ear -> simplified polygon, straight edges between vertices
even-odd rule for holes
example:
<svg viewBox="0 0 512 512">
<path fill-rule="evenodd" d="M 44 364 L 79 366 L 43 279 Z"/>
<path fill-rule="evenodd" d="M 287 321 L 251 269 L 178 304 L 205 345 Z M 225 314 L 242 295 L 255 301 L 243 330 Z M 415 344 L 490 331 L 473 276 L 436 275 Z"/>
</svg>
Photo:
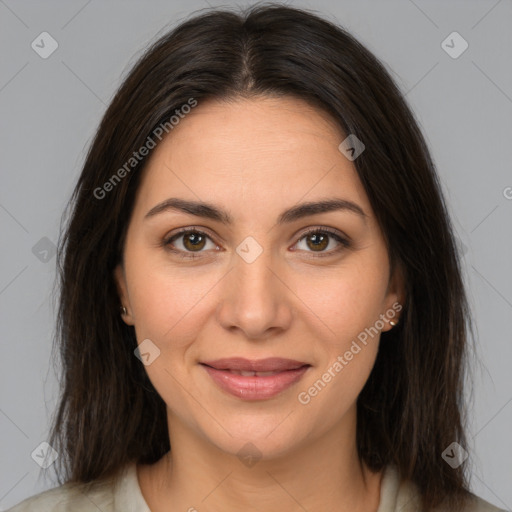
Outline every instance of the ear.
<svg viewBox="0 0 512 512">
<path fill-rule="evenodd" d="M 406 297 L 405 288 L 405 281 L 402 269 L 400 265 L 397 265 L 389 282 L 387 292 L 384 303 L 385 308 L 383 312 L 382 312 L 385 325 L 381 332 L 384 332 L 392 329 L 395 327 L 389 323 L 390 320 L 396 323 L 400 322 L 400 313 L 404 306 Z"/>
<path fill-rule="evenodd" d="M 117 289 L 120 301 L 120 308 L 124 306 L 127 310 L 127 314 L 120 313 L 123 320 L 127 325 L 134 325 L 134 320 L 132 314 L 132 310 L 128 295 L 125 272 L 124 273 L 124 268 L 121 263 L 115 267 L 114 272 L 114 280 L 116 284 Z"/>
</svg>

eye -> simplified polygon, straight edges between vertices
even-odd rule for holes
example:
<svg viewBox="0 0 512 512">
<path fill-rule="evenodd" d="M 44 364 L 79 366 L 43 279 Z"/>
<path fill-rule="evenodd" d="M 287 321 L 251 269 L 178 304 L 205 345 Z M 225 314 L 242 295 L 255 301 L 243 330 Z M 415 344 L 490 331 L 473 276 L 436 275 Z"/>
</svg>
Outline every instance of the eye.
<svg viewBox="0 0 512 512">
<path fill-rule="evenodd" d="M 180 257 L 193 259 L 199 257 L 199 255 L 195 255 L 196 252 L 202 252 L 206 245 L 206 241 L 209 240 L 212 244 L 214 249 L 219 246 L 215 245 L 210 236 L 204 232 L 194 228 L 182 228 L 179 232 L 164 240 L 163 245 L 170 251 L 179 255 Z M 175 246 L 174 241 L 182 238 L 182 241 Z M 179 247 L 180 245 L 184 248 Z"/>
<path fill-rule="evenodd" d="M 299 245 L 304 239 L 307 247 L 314 250 L 306 252 L 313 252 L 315 257 L 321 257 L 328 256 L 341 251 L 346 248 L 350 247 L 350 242 L 340 234 L 338 232 L 326 227 L 318 227 L 303 234 L 296 245 Z M 324 250 L 329 247 L 331 239 L 333 239 L 337 242 L 338 246 L 328 251 Z"/>
<path fill-rule="evenodd" d="M 182 229 L 177 233 L 165 239 L 162 244 L 166 249 L 182 258 L 187 258 L 192 259 L 200 257 L 200 254 L 206 246 L 208 241 L 210 241 L 213 249 L 218 249 L 218 245 L 216 245 L 208 234 L 196 228 L 192 227 Z M 314 249 L 306 252 L 318 253 L 313 257 L 322 257 L 331 255 L 337 253 L 346 248 L 350 247 L 350 242 L 335 230 L 327 227 L 318 227 L 303 234 L 295 245 L 299 244 L 306 239 L 306 246 Z M 338 243 L 337 247 L 328 251 L 323 250 L 329 247 L 332 238 Z M 175 241 L 182 239 L 180 243 L 175 244 Z"/>
</svg>

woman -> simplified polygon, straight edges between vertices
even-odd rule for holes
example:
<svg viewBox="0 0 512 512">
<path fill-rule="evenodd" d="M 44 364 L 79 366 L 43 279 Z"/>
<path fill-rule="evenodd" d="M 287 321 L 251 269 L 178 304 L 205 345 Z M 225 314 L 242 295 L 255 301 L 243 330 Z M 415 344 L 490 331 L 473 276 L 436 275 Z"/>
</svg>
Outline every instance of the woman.
<svg viewBox="0 0 512 512">
<path fill-rule="evenodd" d="M 434 168 L 421 133 L 402 96 L 383 66 L 347 32 L 308 12 L 277 5 L 252 8 L 242 16 L 226 11 L 213 11 L 192 18 L 156 42 L 136 64 L 108 108 L 91 147 L 72 199 L 72 212 L 60 246 L 60 344 L 65 384 L 49 442 L 59 453 L 60 486 L 25 501 L 11 510 L 192 511 L 273 510 L 406 511 L 494 511 L 498 509 L 468 491 L 462 398 L 469 314 L 452 229 Z"/>
</svg>

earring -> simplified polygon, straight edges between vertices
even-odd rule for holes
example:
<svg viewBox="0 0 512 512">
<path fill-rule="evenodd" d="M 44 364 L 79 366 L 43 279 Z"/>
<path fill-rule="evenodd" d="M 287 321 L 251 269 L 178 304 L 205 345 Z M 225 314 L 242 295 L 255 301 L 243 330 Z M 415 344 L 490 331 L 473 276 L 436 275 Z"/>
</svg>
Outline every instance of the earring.
<svg viewBox="0 0 512 512">
<path fill-rule="evenodd" d="M 396 322 L 395 322 L 391 320 L 389 322 L 393 327 L 397 325 L 398 321 Z"/>
<path fill-rule="evenodd" d="M 127 307 L 121 306 L 120 305 L 121 315 L 123 315 L 124 316 L 128 314 L 128 312 L 126 308 Z"/>
</svg>

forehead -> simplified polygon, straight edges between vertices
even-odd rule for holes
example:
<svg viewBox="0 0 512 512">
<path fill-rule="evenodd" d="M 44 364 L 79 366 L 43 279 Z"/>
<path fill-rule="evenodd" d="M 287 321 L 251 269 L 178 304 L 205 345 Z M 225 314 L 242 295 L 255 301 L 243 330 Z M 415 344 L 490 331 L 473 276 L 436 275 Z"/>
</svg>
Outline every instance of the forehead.
<svg viewBox="0 0 512 512">
<path fill-rule="evenodd" d="M 189 115 L 185 116 L 166 138 L 159 149 L 175 152 L 178 157 L 181 149 L 194 151 L 188 157 L 189 161 L 196 154 L 201 157 L 206 150 L 220 160 L 224 152 L 231 164 L 235 156 L 247 163 L 253 162 L 255 157 L 263 159 L 266 153 L 294 156 L 298 158 L 301 153 L 313 150 L 316 144 L 333 144 L 337 147 L 343 136 L 342 132 L 328 115 L 301 100 L 289 97 L 283 98 L 260 97 L 252 99 L 239 99 L 226 101 L 210 100 L 198 105 Z"/>
<path fill-rule="evenodd" d="M 287 205 L 302 201 L 311 201 L 320 198 L 337 196 L 357 202 L 370 214 L 370 209 L 367 198 L 354 166 L 337 148 L 346 135 L 326 113 L 296 98 L 264 98 L 225 101 L 209 100 L 199 104 L 179 122 L 152 152 L 139 187 L 137 204 L 147 209 L 171 196 L 224 204 L 241 215 L 267 214 L 275 209 L 281 211 L 284 201 Z"/>
</svg>

